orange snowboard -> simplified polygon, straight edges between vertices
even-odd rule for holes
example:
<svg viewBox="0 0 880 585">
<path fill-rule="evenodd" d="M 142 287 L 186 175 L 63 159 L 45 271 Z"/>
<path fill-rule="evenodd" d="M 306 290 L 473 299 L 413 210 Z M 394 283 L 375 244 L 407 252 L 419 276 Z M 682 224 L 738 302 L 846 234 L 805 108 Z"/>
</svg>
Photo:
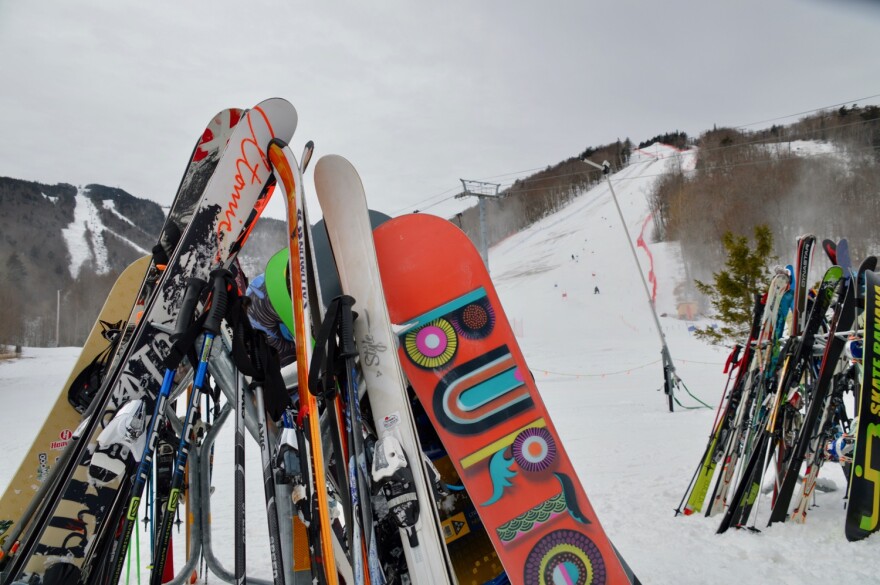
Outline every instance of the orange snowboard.
<svg viewBox="0 0 880 585">
<path fill-rule="evenodd" d="M 638 584 L 605 534 L 565 452 L 513 334 L 481 257 L 465 234 L 446 220 L 421 213 L 394 218 L 373 231 L 382 280 L 392 324 L 400 342 L 401 363 L 474 503 L 512 584 L 530 585 L 557 583 L 586 584 Z"/>
</svg>

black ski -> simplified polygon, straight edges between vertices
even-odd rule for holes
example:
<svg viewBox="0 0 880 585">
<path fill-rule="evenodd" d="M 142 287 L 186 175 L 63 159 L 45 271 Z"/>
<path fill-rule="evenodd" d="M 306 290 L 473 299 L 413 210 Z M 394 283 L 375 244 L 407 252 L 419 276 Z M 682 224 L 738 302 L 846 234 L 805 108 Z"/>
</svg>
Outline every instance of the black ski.
<svg viewBox="0 0 880 585">
<path fill-rule="evenodd" d="M 826 403 L 826 398 L 830 389 L 833 376 L 836 370 L 845 345 L 845 339 L 834 334 L 839 331 L 846 331 L 851 327 L 854 316 L 853 308 L 855 303 L 852 280 L 847 272 L 839 282 L 837 288 L 837 303 L 828 331 L 828 335 L 817 379 L 814 385 L 796 444 L 791 454 L 783 480 L 779 487 L 768 525 L 787 519 L 789 506 L 800 476 L 800 469 L 814 435 L 814 429 L 819 422 Z"/>
</svg>

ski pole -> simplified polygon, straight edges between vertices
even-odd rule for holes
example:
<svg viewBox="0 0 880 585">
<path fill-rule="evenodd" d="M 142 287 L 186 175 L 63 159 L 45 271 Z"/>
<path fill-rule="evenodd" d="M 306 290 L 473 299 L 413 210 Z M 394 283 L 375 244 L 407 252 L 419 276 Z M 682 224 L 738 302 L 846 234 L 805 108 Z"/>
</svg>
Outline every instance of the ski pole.
<svg viewBox="0 0 880 585">
<path fill-rule="evenodd" d="M 175 464 L 173 470 L 169 495 L 158 529 L 153 554 L 152 571 L 150 581 L 151 585 L 161 585 L 167 559 L 168 547 L 181 492 L 183 485 L 188 456 L 194 440 L 192 436 L 195 417 L 207 377 L 207 367 L 214 339 L 220 331 L 220 325 L 226 311 L 227 303 L 227 279 L 232 276 L 226 269 L 218 269 L 211 272 L 213 283 L 211 303 L 207 319 L 203 326 L 205 335 L 187 407 L 185 419 L 179 442 Z"/>
<path fill-rule="evenodd" d="M 360 515 L 359 521 L 355 515 L 355 531 L 361 533 L 364 540 L 363 547 L 367 557 L 367 569 L 355 561 L 355 566 L 366 575 L 359 574 L 355 577 L 380 582 L 381 578 L 375 571 L 378 567 L 378 563 L 374 562 L 378 556 L 375 539 L 372 537 L 373 521 L 369 490 L 364 470 L 360 468 L 359 462 L 362 458 L 366 463 L 366 450 L 361 427 L 361 418 L 355 359 L 358 354 L 354 334 L 354 321 L 355 315 L 352 310 L 355 299 L 349 295 L 343 295 L 340 299 L 340 357 L 344 358 L 345 370 L 345 386 L 349 404 L 351 452 L 352 500 Z M 359 558 L 362 554 L 361 547 L 357 545 L 352 552 L 352 558 Z"/>
<path fill-rule="evenodd" d="M 236 372 L 235 393 L 236 409 L 235 420 L 234 470 L 234 585 L 246 585 L 246 547 L 245 496 L 245 446 L 244 442 L 245 418 L 245 394 L 242 387 L 242 376 L 240 372 Z"/>
<path fill-rule="evenodd" d="M 714 440 L 718 432 L 718 423 L 724 402 L 733 375 L 738 365 L 737 358 L 739 354 L 741 346 L 737 343 L 727 362 L 729 369 L 729 374 L 716 412 L 716 416 L 712 426 L 712 431 L 709 436 L 709 440 L 698 465 L 675 512 L 675 517 L 682 514 L 681 508 L 687 499 L 698 475 L 701 469 L 708 467 L 707 463 L 710 454 L 710 450 L 713 448 Z"/>
<path fill-rule="evenodd" d="M 348 518 L 349 546 L 356 585 L 364 583 L 364 565 L 362 552 L 363 530 L 363 523 L 360 517 L 359 493 L 357 461 L 360 452 L 355 437 L 359 431 L 356 427 L 360 424 L 355 420 L 354 409 L 358 397 L 351 376 L 351 371 L 354 365 L 353 359 L 357 354 L 353 333 L 353 317 L 351 308 L 355 300 L 346 294 L 331 302 L 331 311 L 336 310 L 336 314 L 327 316 L 338 330 L 340 345 L 338 349 L 339 356 L 344 362 L 344 372 L 345 398 L 348 403 L 345 409 L 346 436 L 348 451 L 348 479 L 351 514 Z"/>
<path fill-rule="evenodd" d="M 110 556 L 113 569 L 110 583 L 117 583 L 122 572 L 125 560 L 125 553 L 130 543 L 133 526 L 137 521 L 137 514 L 142 494 L 153 463 L 153 454 L 158 437 L 159 422 L 164 416 L 165 406 L 174 384 L 176 368 L 167 367 L 160 390 L 156 397 L 153 414 L 150 424 L 145 445 L 131 488 L 128 506 L 126 510 L 120 537 L 114 541 Z M 175 336 L 183 333 L 192 319 L 204 281 L 191 277 L 187 282 L 186 290 L 175 327 Z"/>
<path fill-rule="evenodd" d="M 259 438 L 261 457 L 269 536 L 270 551 L 273 573 L 273 578 L 275 585 L 284 585 L 284 571 L 281 550 L 281 539 L 275 497 L 275 487 L 271 451 L 267 429 L 267 420 L 263 389 L 261 384 L 257 383 L 252 385 L 256 403 Z"/>
</svg>

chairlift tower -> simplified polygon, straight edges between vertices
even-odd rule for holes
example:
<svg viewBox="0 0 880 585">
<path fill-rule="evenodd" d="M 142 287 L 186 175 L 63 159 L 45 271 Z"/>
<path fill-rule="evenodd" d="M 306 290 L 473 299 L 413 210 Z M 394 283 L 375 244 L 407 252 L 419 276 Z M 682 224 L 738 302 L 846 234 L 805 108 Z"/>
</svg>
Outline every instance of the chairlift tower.
<svg viewBox="0 0 880 585">
<path fill-rule="evenodd" d="M 480 243 L 479 248 L 480 254 L 488 271 L 489 271 L 488 252 L 488 234 L 486 216 L 486 206 L 485 201 L 489 198 L 498 198 L 500 184 L 473 180 L 460 179 L 463 186 L 463 192 L 457 195 L 456 198 L 461 198 L 469 196 L 476 196 L 478 199 L 480 234 Z"/>
</svg>

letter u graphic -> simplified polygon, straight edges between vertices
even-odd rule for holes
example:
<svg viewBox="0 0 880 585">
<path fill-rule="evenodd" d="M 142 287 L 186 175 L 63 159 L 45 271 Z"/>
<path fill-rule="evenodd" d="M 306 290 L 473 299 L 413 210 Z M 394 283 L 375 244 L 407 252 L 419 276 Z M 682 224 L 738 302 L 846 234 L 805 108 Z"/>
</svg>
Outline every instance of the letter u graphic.
<svg viewBox="0 0 880 585">
<path fill-rule="evenodd" d="M 452 369 L 440 380 L 433 394 L 433 406 L 440 425 L 451 432 L 461 435 L 473 435 L 481 433 L 506 420 L 535 406 L 508 347 L 504 345 Z"/>
</svg>

